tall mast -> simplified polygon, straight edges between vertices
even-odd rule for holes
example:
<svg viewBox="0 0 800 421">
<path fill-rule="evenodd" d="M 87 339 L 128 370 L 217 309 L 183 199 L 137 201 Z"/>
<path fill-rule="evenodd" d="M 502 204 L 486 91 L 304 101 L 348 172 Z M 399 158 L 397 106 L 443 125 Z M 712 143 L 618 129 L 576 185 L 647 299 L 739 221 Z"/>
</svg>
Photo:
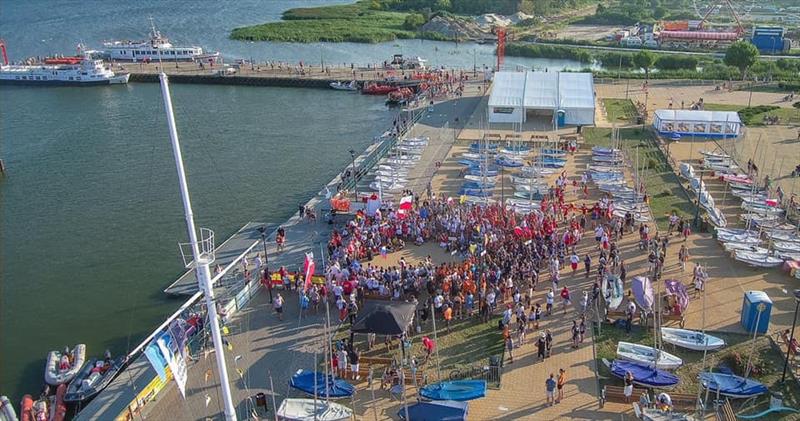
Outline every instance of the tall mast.
<svg viewBox="0 0 800 421">
<path fill-rule="evenodd" d="M 167 75 L 162 72 L 159 76 L 161 89 L 166 113 L 169 131 L 178 177 L 192 256 L 193 260 L 186 265 L 195 268 L 200 290 L 204 292 L 209 319 L 209 326 L 211 330 L 224 404 L 225 421 L 236 421 L 237 417 L 232 399 L 225 358 L 222 338 L 219 326 L 211 274 L 209 266 L 214 259 L 213 242 L 213 233 L 209 230 L 201 228 L 201 239 L 198 240 L 181 152 L 174 116 Z"/>
</svg>

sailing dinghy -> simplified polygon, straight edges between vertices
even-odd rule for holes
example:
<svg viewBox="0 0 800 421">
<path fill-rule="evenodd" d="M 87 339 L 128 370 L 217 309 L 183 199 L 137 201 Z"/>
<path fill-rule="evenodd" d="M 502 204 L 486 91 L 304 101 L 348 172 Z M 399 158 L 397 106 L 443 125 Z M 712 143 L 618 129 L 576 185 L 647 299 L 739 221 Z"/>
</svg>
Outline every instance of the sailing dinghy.
<svg viewBox="0 0 800 421">
<path fill-rule="evenodd" d="M 656 360 L 656 355 L 658 355 L 658 361 L 656 368 L 667 370 L 674 370 L 681 366 L 683 362 L 679 357 L 663 351 L 659 351 L 655 348 L 644 345 L 626 342 L 618 342 L 617 353 L 618 358 L 625 360 L 647 365 L 652 366 Z"/>
<path fill-rule="evenodd" d="M 601 288 L 601 291 L 610 310 L 616 310 L 620 305 L 623 299 L 624 291 L 623 293 L 622 283 L 618 275 L 608 274 Z"/>
<path fill-rule="evenodd" d="M 321 372 L 305 371 L 301 369 L 294 374 L 289 381 L 290 386 L 311 396 L 316 396 L 322 399 L 328 398 L 333 399 L 345 398 L 353 395 L 355 391 L 355 387 L 346 381 L 341 379 L 336 379 L 331 375 L 326 375 Z"/>
<path fill-rule="evenodd" d="M 485 380 L 458 380 L 456 381 L 446 381 L 430 384 L 425 386 L 420 389 L 420 396 L 426 399 L 433 400 L 467 401 L 484 397 L 486 393 L 487 384 Z"/>
<path fill-rule="evenodd" d="M 675 375 L 669 372 L 644 364 L 629 361 L 617 360 L 610 362 L 603 358 L 603 363 L 607 365 L 614 376 L 624 379 L 628 372 L 633 373 L 634 384 L 649 388 L 659 388 L 666 389 L 671 388 L 679 383 L 679 378 Z"/>
<path fill-rule="evenodd" d="M 723 339 L 710 335 L 695 331 L 684 329 L 661 327 L 662 341 L 684 348 L 697 351 L 710 350 L 715 350 L 724 347 L 725 343 Z"/>
<path fill-rule="evenodd" d="M 654 293 L 652 285 L 648 277 L 637 276 L 633 278 L 632 285 L 632 289 L 635 301 L 641 309 L 647 312 L 651 312 L 653 307 L 654 299 Z"/>
<path fill-rule="evenodd" d="M 703 372 L 699 376 L 703 386 L 713 393 L 717 393 L 732 398 L 748 398 L 768 392 L 767 386 L 757 381 L 739 376 L 730 374 Z"/>
<path fill-rule="evenodd" d="M 278 419 L 289 421 L 342 421 L 351 419 L 353 415 L 353 410 L 335 402 L 327 402 L 324 400 L 318 400 L 303 398 L 285 398 L 279 408 L 277 414 Z"/>
</svg>

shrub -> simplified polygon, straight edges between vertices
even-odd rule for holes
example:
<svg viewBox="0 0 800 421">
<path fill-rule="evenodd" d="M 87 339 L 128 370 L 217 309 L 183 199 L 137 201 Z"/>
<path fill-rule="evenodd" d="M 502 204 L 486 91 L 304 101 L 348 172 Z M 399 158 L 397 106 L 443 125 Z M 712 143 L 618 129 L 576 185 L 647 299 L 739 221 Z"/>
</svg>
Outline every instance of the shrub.
<svg viewBox="0 0 800 421">
<path fill-rule="evenodd" d="M 426 17 L 419 13 L 410 13 L 405 19 L 403 24 L 403 28 L 409 30 L 416 30 L 420 27 L 426 23 Z"/>
<path fill-rule="evenodd" d="M 660 55 L 656 60 L 655 67 L 661 70 L 676 70 L 681 69 L 694 70 L 697 68 L 698 62 L 697 58 L 693 56 L 673 55 Z"/>
</svg>

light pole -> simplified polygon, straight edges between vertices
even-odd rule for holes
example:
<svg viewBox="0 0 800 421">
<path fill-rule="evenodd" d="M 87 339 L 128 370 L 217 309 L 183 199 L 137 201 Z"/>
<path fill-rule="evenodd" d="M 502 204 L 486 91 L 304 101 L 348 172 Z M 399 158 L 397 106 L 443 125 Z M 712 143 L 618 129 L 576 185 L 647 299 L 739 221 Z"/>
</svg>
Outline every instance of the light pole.
<svg viewBox="0 0 800 421">
<path fill-rule="evenodd" d="M 354 196 L 355 202 L 358 202 L 357 178 L 356 176 L 355 151 L 352 149 L 350 149 L 349 152 L 351 154 L 352 162 L 352 175 L 354 192 Z"/>
<path fill-rule="evenodd" d="M 268 269 L 267 239 L 267 226 L 262 226 L 257 228 L 261 236 L 264 252 L 264 275 L 266 278 L 269 295 L 270 303 L 274 302 L 273 301 L 272 284 L 272 280 L 269 274 Z"/>
<path fill-rule="evenodd" d="M 798 314 L 798 310 L 800 307 L 800 289 L 794 289 L 793 294 L 795 299 L 796 305 L 794 316 L 793 323 L 790 335 L 789 343 L 787 345 L 787 352 L 782 374 L 781 383 L 784 383 L 786 375 L 789 360 L 789 356 L 791 352 L 791 348 L 794 337 L 794 333 L 797 321 Z"/>
</svg>

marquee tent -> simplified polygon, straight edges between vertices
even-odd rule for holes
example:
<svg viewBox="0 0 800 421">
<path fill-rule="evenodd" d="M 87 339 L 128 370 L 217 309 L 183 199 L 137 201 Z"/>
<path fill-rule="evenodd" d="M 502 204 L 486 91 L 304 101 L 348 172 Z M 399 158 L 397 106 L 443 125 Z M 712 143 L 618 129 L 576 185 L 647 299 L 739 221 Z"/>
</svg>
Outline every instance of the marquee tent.
<svg viewBox="0 0 800 421">
<path fill-rule="evenodd" d="M 653 127 L 662 135 L 678 134 L 682 136 L 713 137 L 736 137 L 741 134 L 742 126 L 738 113 L 731 111 L 716 111 L 682 110 L 661 109 L 655 111 Z"/>
<path fill-rule="evenodd" d="M 529 115 L 544 115 L 558 122 L 559 126 L 568 125 L 594 125 L 595 102 L 593 81 L 591 73 L 537 72 L 533 71 L 519 72 L 500 71 L 495 74 L 488 105 L 489 123 L 513 123 L 522 124 L 527 120 Z"/>
</svg>

